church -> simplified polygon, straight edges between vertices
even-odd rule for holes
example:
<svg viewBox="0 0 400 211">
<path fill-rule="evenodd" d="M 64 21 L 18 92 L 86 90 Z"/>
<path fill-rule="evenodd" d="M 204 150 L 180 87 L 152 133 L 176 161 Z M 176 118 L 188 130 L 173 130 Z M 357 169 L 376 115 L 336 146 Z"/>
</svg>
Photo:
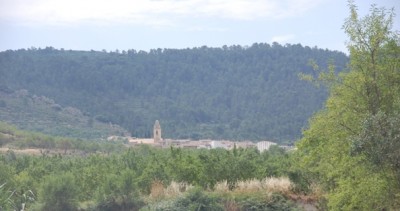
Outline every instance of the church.
<svg viewBox="0 0 400 211">
<path fill-rule="evenodd" d="M 158 120 L 156 120 L 153 128 L 153 135 L 154 143 L 161 143 L 162 141 L 161 132 L 161 128 L 160 124 Z"/>
<path fill-rule="evenodd" d="M 153 127 L 153 138 L 141 138 L 125 137 L 132 146 L 143 144 L 150 145 L 157 147 L 165 148 L 170 146 L 182 148 L 190 148 L 199 149 L 203 148 L 207 149 L 222 148 L 229 150 L 233 149 L 235 147 L 244 148 L 248 148 L 252 147 L 257 148 L 261 152 L 269 149 L 273 145 L 277 145 L 276 143 L 268 141 L 263 141 L 256 143 L 249 141 L 245 141 L 237 142 L 225 140 L 212 140 L 208 139 L 202 140 L 193 140 L 187 139 L 183 140 L 163 139 L 162 136 L 162 131 L 161 126 L 159 120 L 156 120 Z M 108 141 L 109 140 L 115 140 L 114 137 L 109 137 Z"/>
<path fill-rule="evenodd" d="M 160 124 L 158 120 L 156 120 L 154 125 L 153 128 L 153 138 L 133 138 L 131 136 L 128 140 L 129 143 L 134 145 L 139 144 L 145 144 L 157 146 L 162 146 L 165 144 L 163 139 L 162 138 L 162 130 Z"/>
</svg>

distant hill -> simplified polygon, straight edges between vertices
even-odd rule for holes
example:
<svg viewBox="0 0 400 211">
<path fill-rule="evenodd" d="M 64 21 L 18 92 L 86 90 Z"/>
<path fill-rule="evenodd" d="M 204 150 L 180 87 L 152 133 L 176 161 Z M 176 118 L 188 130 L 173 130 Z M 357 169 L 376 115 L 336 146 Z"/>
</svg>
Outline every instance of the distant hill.
<svg viewBox="0 0 400 211">
<path fill-rule="evenodd" d="M 27 130 L 36 131 L 52 135 L 88 139 L 104 139 L 111 135 L 121 135 L 129 133 L 119 126 L 107 124 L 94 119 L 83 114 L 79 109 L 71 107 L 62 107 L 61 105 L 57 104 L 53 100 L 43 96 L 30 95 L 27 90 L 21 90 L 13 92 L 9 90 L 0 90 L 0 120 L 17 126 L 22 129 Z"/>
<path fill-rule="evenodd" d="M 45 96 L 54 100 L 61 105 L 74 107 L 96 120 L 106 123 L 111 122 L 122 126 L 138 137 L 150 137 L 152 125 L 156 119 L 160 120 L 164 138 L 203 138 L 245 140 L 270 140 L 291 143 L 298 138 L 312 113 L 320 109 L 327 96 L 325 89 L 317 89 L 307 82 L 301 81 L 298 76 L 300 72 L 314 74 L 308 63 L 311 58 L 324 68 L 328 60 L 333 60 L 339 70 L 343 70 L 349 58 L 344 53 L 288 44 L 284 46 L 274 43 L 272 44 L 254 44 L 250 47 L 234 46 L 215 48 L 204 47 L 188 49 L 156 49 L 149 52 L 131 50 L 110 52 L 57 50 L 50 47 L 43 49 L 34 49 L 0 52 L 0 86 L 13 90 L 25 89 L 36 96 Z"/>
</svg>

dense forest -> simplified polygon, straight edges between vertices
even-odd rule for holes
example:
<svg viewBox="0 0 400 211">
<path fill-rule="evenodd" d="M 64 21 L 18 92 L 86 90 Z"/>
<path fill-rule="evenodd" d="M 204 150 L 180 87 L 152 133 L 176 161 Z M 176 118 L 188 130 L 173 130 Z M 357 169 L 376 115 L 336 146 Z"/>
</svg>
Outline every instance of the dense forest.
<svg viewBox="0 0 400 211">
<path fill-rule="evenodd" d="M 308 63 L 312 60 L 322 67 L 328 66 L 331 60 L 337 66 L 337 70 L 344 70 L 349 58 L 344 53 L 288 44 L 284 46 L 277 43 L 269 44 L 256 43 L 249 47 L 233 46 L 218 48 L 203 47 L 188 49 L 155 49 L 148 52 L 134 50 L 109 52 L 59 50 L 49 47 L 42 49 L 30 48 L 0 53 L 0 88 L 4 91 L 27 90 L 33 95 L 46 97 L 65 107 L 74 107 L 81 110 L 86 115 L 98 121 L 120 125 L 137 137 L 150 137 L 152 125 L 156 119 L 160 120 L 165 138 L 186 138 L 197 139 L 204 138 L 242 140 L 272 140 L 278 142 L 292 143 L 300 137 L 302 129 L 306 127 L 308 118 L 321 107 L 327 96 L 326 89 L 317 89 L 310 84 L 299 79 L 299 73 L 316 74 Z M 2 109 L 6 108 L 7 103 L 3 101 Z"/>
</svg>

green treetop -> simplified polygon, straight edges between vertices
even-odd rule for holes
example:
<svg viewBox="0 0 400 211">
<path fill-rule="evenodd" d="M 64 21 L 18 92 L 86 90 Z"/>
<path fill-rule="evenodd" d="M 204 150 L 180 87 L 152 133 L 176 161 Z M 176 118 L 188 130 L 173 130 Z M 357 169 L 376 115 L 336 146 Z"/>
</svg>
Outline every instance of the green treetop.
<svg viewBox="0 0 400 211">
<path fill-rule="evenodd" d="M 365 210 L 398 209 L 400 201 L 399 195 L 400 189 L 398 167 L 398 153 L 400 149 L 398 138 L 400 102 L 400 43 L 398 33 L 392 31 L 392 24 L 394 16 L 393 10 L 389 11 L 372 5 L 369 15 L 359 19 L 357 12 L 357 8 L 352 1 L 349 2 L 350 14 L 343 27 L 349 38 L 348 47 L 350 54 L 349 72 L 342 73 L 329 83 L 330 96 L 326 102 L 325 109 L 316 114 L 310 121 L 310 125 L 298 145 L 302 165 L 313 175 L 311 181 L 321 184 L 327 193 L 328 207 L 333 210 Z M 376 163 L 377 157 L 382 158 Z M 325 76 L 331 75 L 324 72 Z"/>
</svg>

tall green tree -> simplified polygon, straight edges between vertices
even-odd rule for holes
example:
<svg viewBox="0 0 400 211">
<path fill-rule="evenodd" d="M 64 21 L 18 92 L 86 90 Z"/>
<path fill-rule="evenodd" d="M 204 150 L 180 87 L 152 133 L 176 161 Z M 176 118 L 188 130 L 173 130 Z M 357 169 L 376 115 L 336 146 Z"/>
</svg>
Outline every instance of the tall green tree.
<svg viewBox="0 0 400 211">
<path fill-rule="evenodd" d="M 327 77 L 331 74 L 322 74 L 322 78 L 329 82 L 330 96 L 326 102 L 325 108 L 311 119 L 309 129 L 307 129 L 298 145 L 301 163 L 313 176 L 310 180 L 320 183 L 327 192 L 328 208 L 335 210 L 365 210 L 398 209 L 400 201 L 400 187 L 396 176 L 390 163 L 377 171 L 370 155 L 383 156 L 388 161 L 393 159 L 383 155 L 388 151 L 369 146 L 383 145 L 385 149 L 399 146 L 397 145 L 386 145 L 390 142 L 394 143 L 398 140 L 391 135 L 382 135 L 383 131 L 396 133 L 398 125 L 387 127 L 379 127 L 375 124 L 364 124 L 364 122 L 374 118 L 382 112 L 386 117 L 399 112 L 400 108 L 400 51 L 398 34 L 391 29 L 394 16 L 393 10 L 389 11 L 374 5 L 371 6 L 370 14 L 362 18 L 358 17 L 357 8 L 353 1 L 349 1 L 350 15 L 346 20 L 343 27 L 349 37 L 348 48 L 350 52 L 350 59 L 349 70 L 335 78 Z M 370 133 L 365 132 L 371 125 L 376 129 Z M 396 125 L 399 121 L 389 120 Z M 384 142 L 382 138 L 392 139 Z"/>
</svg>

